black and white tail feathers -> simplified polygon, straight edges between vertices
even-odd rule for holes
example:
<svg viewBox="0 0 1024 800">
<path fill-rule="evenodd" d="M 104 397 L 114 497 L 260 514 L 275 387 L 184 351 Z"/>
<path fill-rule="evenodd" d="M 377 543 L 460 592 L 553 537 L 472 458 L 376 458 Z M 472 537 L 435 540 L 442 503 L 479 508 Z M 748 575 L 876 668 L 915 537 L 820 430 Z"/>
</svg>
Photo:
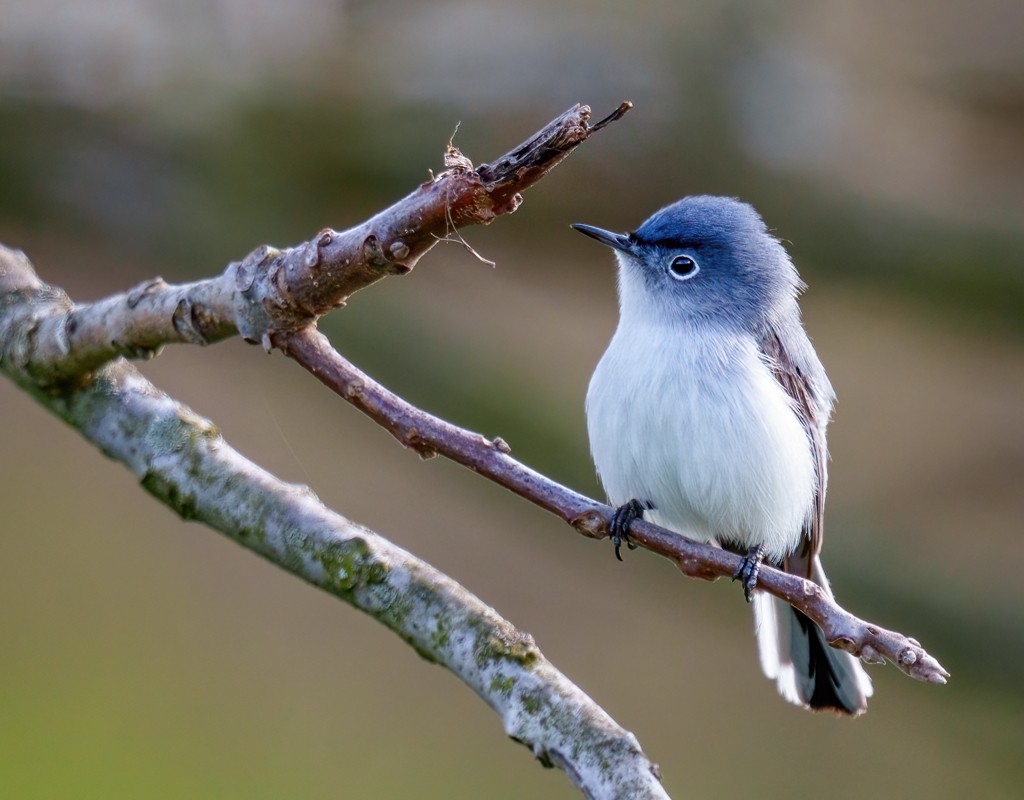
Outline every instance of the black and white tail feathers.
<svg viewBox="0 0 1024 800">
<path fill-rule="evenodd" d="M 864 712 L 873 690 L 870 679 L 857 658 L 846 652 L 830 647 L 817 626 L 802 614 L 783 601 L 763 592 L 755 592 L 753 600 L 756 630 L 761 664 L 765 675 L 776 682 L 780 694 L 789 702 L 815 710 L 831 710 L 844 715 L 856 716 Z M 810 577 L 832 595 L 819 560 L 815 555 Z"/>
</svg>

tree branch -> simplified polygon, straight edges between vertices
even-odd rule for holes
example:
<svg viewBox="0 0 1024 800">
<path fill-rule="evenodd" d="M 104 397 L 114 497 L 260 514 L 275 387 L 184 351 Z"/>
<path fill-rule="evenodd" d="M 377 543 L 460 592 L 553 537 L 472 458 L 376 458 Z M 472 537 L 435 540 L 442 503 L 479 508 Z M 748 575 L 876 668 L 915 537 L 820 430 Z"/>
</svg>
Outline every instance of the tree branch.
<svg viewBox="0 0 1024 800">
<path fill-rule="evenodd" d="M 56 384 L 79 379 L 116 357 L 150 358 L 168 343 L 210 344 L 239 333 L 248 341 L 268 347 L 274 331 L 302 329 L 333 308 L 343 306 L 352 294 L 386 277 L 408 273 L 425 253 L 460 227 L 490 223 L 499 216 L 515 211 L 522 202 L 521 192 L 537 183 L 595 132 L 623 116 L 633 105 L 624 101 L 617 110 L 594 126 L 589 125 L 590 108 L 577 103 L 527 140 L 492 163 L 476 167 L 450 143 L 444 159 L 447 169 L 368 221 L 342 232 L 326 229 L 308 241 L 281 251 L 265 244 L 231 265 L 218 277 L 182 285 L 168 285 L 160 277 L 96 303 L 70 305 L 62 315 L 40 321 L 25 355 L 38 384 Z"/>
<path fill-rule="evenodd" d="M 523 633 L 452 579 L 373 532 L 325 508 L 308 487 L 286 484 L 232 450 L 212 424 L 158 390 L 123 359 L 97 370 L 80 386 L 57 392 L 36 382 L 34 362 L 26 358 L 40 329 L 68 317 L 71 306 L 65 295 L 40 281 L 23 254 L 0 247 L 0 369 L 109 456 L 125 464 L 151 494 L 187 520 L 200 520 L 284 569 L 374 617 L 409 643 L 422 657 L 447 667 L 498 713 L 509 736 L 529 747 L 542 764 L 561 767 L 588 798 L 667 798 L 655 767 L 644 755 L 636 739 L 547 661 L 528 634 Z"/>
<path fill-rule="evenodd" d="M 399 398 L 339 355 L 324 336 L 312 328 L 278 334 L 273 343 L 327 386 L 394 435 L 402 444 L 424 456 L 442 455 L 486 477 L 562 518 L 584 535 L 593 538 L 607 538 L 613 509 L 574 492 L 512 459 L 508 445 L 501 439 L 490 440 L 433 416 Z M 891 662 L 912 678 L 943 685 L 949 676 L 945 669 L 913 639 L 862 620 L 847 612 L 811 581 L 765 566 L 759 574 L 758 587 L 788 602 L 818 624 L 830 644 L 872 663 Z M 697 542 L 639 519 L 630 527 L 630 540 L 635 544 L 672 560 L 685 575 L 711 580 L 732 576 L 742 561 L 738 555 Z"/>
</svg>

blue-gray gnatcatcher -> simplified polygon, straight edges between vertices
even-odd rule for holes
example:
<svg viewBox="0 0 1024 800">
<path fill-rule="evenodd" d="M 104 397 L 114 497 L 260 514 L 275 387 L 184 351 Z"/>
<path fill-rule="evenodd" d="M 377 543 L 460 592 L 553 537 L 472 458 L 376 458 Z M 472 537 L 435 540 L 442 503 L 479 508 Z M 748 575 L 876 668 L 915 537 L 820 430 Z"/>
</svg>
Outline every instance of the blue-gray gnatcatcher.
<svg viewBox="0 0 1024 800">
<path fill-rule="evenodd" d="M 787 253 L 751 206 L 731 198 L 696 196 L 683 199 L 657 212 L 631 234 L 617 234 L 585 224 L 572 227 L 614 249 L 619 263 L 620 323 L 590 382 L 586 406 L 592 454 L 608 497 L 619 507 L 612 528 L 617 553 L 633 519 L 646 514 L 652 521 L 688 536 L 747 554 L 739 573 L 748 601 L 753 600 L 761 666 L 787 700 L 801 706 L 855 715 L 864 711 L 873 686 L 856 657 L 828 646 L 815 624 L 783 602 L 754 589 L 762 560 L 830 588 L 820 563 L 827 474 L 826 430 L 834 400 L 833 389 L 803 327 L 796 297 L 804 287 Z"/>
</svg>

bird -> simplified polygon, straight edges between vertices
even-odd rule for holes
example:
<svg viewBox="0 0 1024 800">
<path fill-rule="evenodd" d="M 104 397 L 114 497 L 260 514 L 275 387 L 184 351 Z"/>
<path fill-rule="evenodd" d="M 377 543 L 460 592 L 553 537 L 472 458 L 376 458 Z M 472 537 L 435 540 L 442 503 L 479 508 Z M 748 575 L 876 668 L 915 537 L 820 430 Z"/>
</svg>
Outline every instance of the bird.
<svg viewBox="0 0 1024 800">
<path fill-rule="evenodd" d="M 835 401 L 833 388 L 805 330 L 797 298 L 806 289 L 785 247 L 750 204 L 728 197 L 695 194 L 663 207 L 631 233 L 616 233 L 581 223 L 570 227 L 613 249 L 618 263 L 619 323 L 593 374 L 586 396 L 587 429 L 596 470 L 610 502 L 617 507 L 610 528 L 617 558 L 632 521 L 640 516 L 683 535 L 744 555 L 736 575 L 753 607 L 761 669 L 788 702 L 851 717 L 865 712 L 873 683 L 855 656 L 829 646 L 818 627 L 801 612 L 755 587 L 762 562 L 815 582 L 831 598 L 832 592 L 820 562 L 828 471 L 826 432 Z"/>
</svg>

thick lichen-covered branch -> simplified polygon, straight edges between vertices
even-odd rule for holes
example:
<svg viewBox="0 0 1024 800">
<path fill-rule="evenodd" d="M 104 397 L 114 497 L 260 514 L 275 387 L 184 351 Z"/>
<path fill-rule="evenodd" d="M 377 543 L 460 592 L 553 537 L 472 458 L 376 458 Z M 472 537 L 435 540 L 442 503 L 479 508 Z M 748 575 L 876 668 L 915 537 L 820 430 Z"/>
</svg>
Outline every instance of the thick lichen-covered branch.
<svg viewBox="0 0 1024 800">
<path fill-rule="evenodd" d="M 213 425 L 158 390 L 123 359 L 97 370 L 80 385 L 55 388 L 35 378 L 32 340 L 41 327 L 65 316 L 69 303 L 62 293 L 39 281 L 24 255 L 0 247 L 0 369 L 112 458 L 126 464 L 148 492 L 186 519 L 201 521 L 290 572 L 366 612 L 398 634 L 427 659 L 449 668 L 498 713 L 509 736 L 529 747 L 542 763 L 561 767 L 587 797 L 598 798 L 666 798 L 654 765 L 645 757 L 636 740 L 544 658 L 534 641 L 449 577 L 375 533 L 326 508 L 307 487 L 286 484 L 241 456 L 225 442 Z"/>
<path fill-rule="evenodd" d="M 577 493 L 532 470 L 511 457 L 508 445 L 502 439 L 489 439 L 446 422 L 402 400 L 338 354 L 323 335 L 312 329 L 282 334 L 274 343 L 328 387 L 383 426 L 405 445 L 423 455 L 443 455 L 492 480 L 564 519 L 581 533 L 594 538 L 607 538 L 613 509 Z M 758 587 L 788 602 L 820 626 L 828 642 L 869 662 L 891 661 L 906 674 L 920 681 L 943 684 L 949 676 L 945 669 L 913 639 L 863 621 L 841 608 L 828 594 L 811 581 L 765 566 L 759 574 Z M 734 575 L 741 562 L 740 556 L 697 542 L 639 519 L 630 527 L 630 539 L 634 544 L 671 559 L 685 574 L 710 580 Z"/>
<path fill-rule="evenodd" d="M 522 201 L 521 192 L 538 182 L 594 133 L 627 112 L 632 104 L 625 103 L 598 124 L 590 125 L 590 108 L 576 104 L 504 156 L 477 168 L 451 144 L 445 157 L 446 169 L 373 218 L 345 231 L 325 229 L 306 242 L 281 250 L 264 244 L 230 266 L 219 276 L 184 285 L 168 285 L 159 277 L 99 302 L 77 305 L 65 301 L 62 313 L 40 323 L 28 344 L 36 381 L 55 385 L 79 379 L 116 357 L 147 358 L 169 343 L 209 344 L 237 334 L 267 347 L 274 332 L 300 329 L 345 302 L 352 294 L 386 277 L 408 273 L 425 253 L 463 226 L 488 223 L 516 209 Z"/>
</svg>

